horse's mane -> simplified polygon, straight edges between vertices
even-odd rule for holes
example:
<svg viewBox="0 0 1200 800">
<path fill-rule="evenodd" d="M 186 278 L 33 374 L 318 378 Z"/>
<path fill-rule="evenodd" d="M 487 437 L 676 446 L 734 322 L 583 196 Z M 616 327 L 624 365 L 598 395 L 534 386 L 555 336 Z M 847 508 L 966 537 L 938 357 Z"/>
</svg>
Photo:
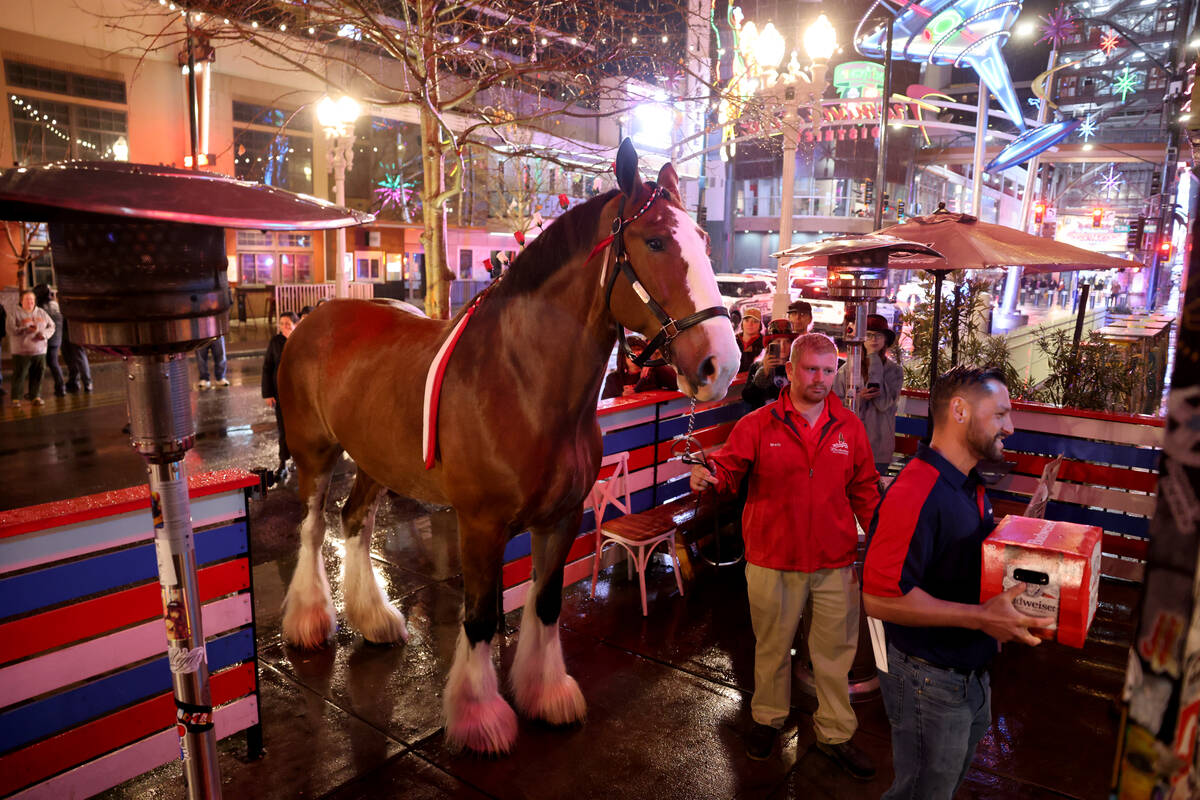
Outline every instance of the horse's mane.
<svg viewBox="0 0 1200 800">
<path fill-rule="evenodd" d="M 595 197 L 566 211 L 547 227 L 514 258 L 507 273 L 496 287 L 495 294 L 513 296 L 535 291 L 552 275 L 582 249 L 592 247 L 596 229 L 596 220 L 601 208 L 620 192 L 615 189 Z"/>
</svg>

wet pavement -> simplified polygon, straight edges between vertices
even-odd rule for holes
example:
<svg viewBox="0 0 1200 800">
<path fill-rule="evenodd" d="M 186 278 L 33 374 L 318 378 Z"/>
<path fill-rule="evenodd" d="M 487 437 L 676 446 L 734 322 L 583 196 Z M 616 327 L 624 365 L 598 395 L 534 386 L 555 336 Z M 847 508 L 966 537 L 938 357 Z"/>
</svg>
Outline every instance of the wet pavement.
<svg viewBox="0 0 1200 800">
<path fill-rule="evenodd" d="M 593 600 L 584 582 L 566 589 L 562 620 L 565 661 L 589 701 L 586 724 L 560 729 L 522 719 L 515 751 L 505 758 L 489 759 L 448 752 L 441 731 L 441 690 L 454 651 L 462 597 L 454 513 L 390 495 L 380 508 L 372 553 L 389 595 L 406 614 L 411 635 L 407 645 L 377 646 L 343 626 L 331 647 L 315 652 L 298 651 L 280 641 L 280 604 L 295 563 L 296 529 L 303 513 L 292 484 L 250 502 L 265 757 L 247 762 L 243 735 L 219 744 L 226 798 L 644 798 L 878 798 L 891 781 L 889 727 L 877 694 L 855 705 L 861 726 L 855 741 L 878 762 L 879 775 L 867 784 L 852 780 L 815 748 L 811 717 L 816 702 L 796 686 L 794 711 L 773 759 L 754 763 L 743 752 L 753 668 L 753 642 L 741 568 L 701 568 L 681 598 L 666 567 L 652 565 L 648 579 L 650 614 L 642 618 L 637 584 L 620 568 L 604 571 Z M 1117 703 L 1133 624 L 1134 587 L 1103 583 L 1097 620 L 1086 648 L 1076 650 L 1049 643 L 1036 648 L 1006 647 L 993 668 L 994 723 L 957 798 L 1101 798 L 1107 796 L 1120 715 Z M 115 365 L 97 373 L 95 393 L 50 400 L 42 409 L 0 413 L 0 508 L 12 507 L 139 484 L 145 469 L 126 444 L 122 371 Z M 275 424 L 258 391 L 260 357 L 231 358 L 229 388 L 193 394 L 199 437 L 187 459 L 190 471 L 275 464 Z M 113 798 L 185 798 L 178 764 L 169 764 L 106 793 Z M 341 540 L 331 534 L 324 549 L 336 603 L 340 607 Z M 333 487 L 327 522 L 336 531 L 336 507 L 349 489 L 352 465 L 344 461 Z M 512 612 L 498 652 L 504 676 L 515 650 L 520 612 Z"/>
</svg>

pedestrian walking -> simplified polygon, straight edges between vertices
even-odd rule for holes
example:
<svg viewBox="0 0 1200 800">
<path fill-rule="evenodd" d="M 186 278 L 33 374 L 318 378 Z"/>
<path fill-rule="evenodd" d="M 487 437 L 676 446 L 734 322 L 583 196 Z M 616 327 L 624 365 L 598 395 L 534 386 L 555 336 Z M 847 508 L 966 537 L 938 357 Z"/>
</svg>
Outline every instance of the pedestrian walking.
<svg viewBox="0 0 1200 800">
<path fill-rule="evenodd" d="M 196 356 L 199 374 L 198 389 L 206 390 L 214 386 L 227 388 L 230 384 L 226 377 L 227 360 L 224 336 L 219 336 L 197 349 Z M 210 355 L 212 360 L 211 381 L 208 361 Z"/>
<path fill-rule="evenodd" d="M 85 393 L 90 393 L 94 390 L 89 360 L 85 348 L 75 343 L 71 339 L 69 319 L 63 318 L 62 355 L 68 369 L 65 389 L 67 393 L 74 394 L 78 392 L 81 386 Z"/>
<path fill-rule="evenodd" d="M 11 385 L 12 398 L 10 403 L 14 407 L 21 407 L 20 396 L 28 378 L 29 382 L 32 405 L 41 406 L 45 404 L 39 394 L 44 370 L 48 339 L 52 336 L 55 330 L 54 323 L 45 311 L 37 307 L 35 293 L 29 289 L 21 293 L 20 304 L 8 318 L 8 330 L 11 341 L 10 345 L 13 359 L 13 375 Z"/>
<path fill-rule="evenodd" d="M 46 365 L 54 381 L 54 395 L 60 398 L 66 394 L 64 377 L 59 362 L 59 356 L 63 334 L 63 318 L 53 290 L 45 284 L 38 284 L 34 289 L 37 306 L 46 312 L 54 323 L 55 327 L 54 333 L 47 339 Z"/>
</svg>

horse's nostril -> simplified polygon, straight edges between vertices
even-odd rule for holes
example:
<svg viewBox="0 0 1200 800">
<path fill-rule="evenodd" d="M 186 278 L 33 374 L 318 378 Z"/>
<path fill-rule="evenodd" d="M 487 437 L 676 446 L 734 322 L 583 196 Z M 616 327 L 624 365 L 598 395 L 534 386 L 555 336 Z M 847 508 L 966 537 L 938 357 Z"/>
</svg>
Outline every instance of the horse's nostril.
<svg viewBox="0 0 1200 800">
<path fill-rule="evenodd" d="M 714 377 L 718 373 L 717 360 L 715 356 L 710 356 L 702 362 L 699 372 L 699 376 L 703 382 Z"/>
</svg>

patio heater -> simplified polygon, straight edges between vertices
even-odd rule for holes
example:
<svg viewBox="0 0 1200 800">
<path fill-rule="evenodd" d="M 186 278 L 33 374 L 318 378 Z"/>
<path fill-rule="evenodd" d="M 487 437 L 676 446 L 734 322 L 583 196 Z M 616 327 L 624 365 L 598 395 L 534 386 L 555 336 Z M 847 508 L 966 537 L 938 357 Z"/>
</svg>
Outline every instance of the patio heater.
<svg viewBox="0 0 1200 800">
<path fill-rule="evenodd" d="M 131 445 L 147 462 L 154 539 L 185 779 L 189 798 L 220 798 L 221 791 L 211 697 L 198 594 L 187 476 L 183 460 L 195 437 L 186 353 L 228 331 L 229 292 L 224 228 L 278 230 L 339 228 L 370 221 L 371 217 L 312 198 L 212 174 L 117 162 L 65 162 L 0 171 L 0 220 L 48 223 L 60 301 L 75 343 L 125 358 Z"/>
</svg>

